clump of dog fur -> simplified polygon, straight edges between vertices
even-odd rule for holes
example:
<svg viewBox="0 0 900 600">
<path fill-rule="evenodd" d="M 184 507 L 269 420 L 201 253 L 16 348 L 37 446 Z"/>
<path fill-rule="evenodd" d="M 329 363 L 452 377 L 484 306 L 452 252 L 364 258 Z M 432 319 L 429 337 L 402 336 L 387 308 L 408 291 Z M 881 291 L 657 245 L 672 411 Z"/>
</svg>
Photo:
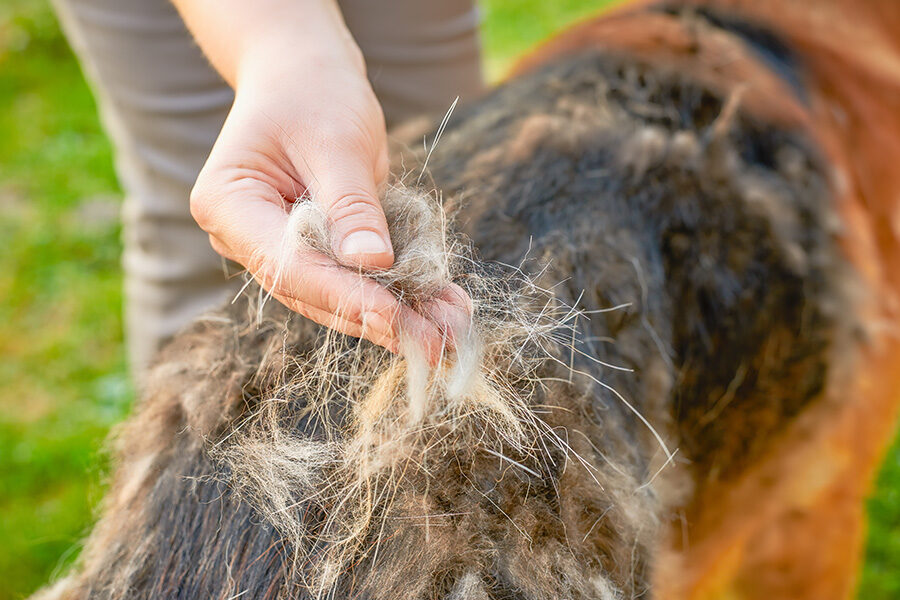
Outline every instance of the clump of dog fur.
<svg viewBox="0 0 900 600">
<path fill-rule="evenodd" d="M 465 240 L 448 232 L 448 220 L 434 194 L 396 182 L 388 188 L 381 200 L 394 246 L 395 262 L 391 269 L 362 273 L 392 291 L 402 303 L 420 307 L 435 299 L 453 283 L 461 282 L 472 301 L 472 322 L 449 344 L 437 365 L 430 365 L 417 341 L 407 335 L 398 356 L 338 335 L 325 334 L 316 348 L 289 377 L 273 388 L 212 453 L 227 464 L 233 486 L 287 537 L 297 554 L 294 560 L 306 565 L 308 590 L 317 598 L 328 597 L 340 576 L 356 561 L 376 558 L 388 519 L 405 518 L 392 506 L 407 485 L 441 487 L 430 466 L 449 460 L 470 461 L 479 456 L 494 456 L 525 477 L 545 477 L 539 453 L 553 447 L 559 460 L 579 460 L 566 443 L 537 413 L 537 388 L 543 384 L 535 369 L 541 361 L 560 361 L 556 347 L 570 338 L 577 311 L 563 306 L 521 273 L 492 274 L 478 264 Z M 300 245 L 330 255 L 332 245 L 327 216 L 317 203 L 303 199 L 292 207 L 290 225 Z M 304 518 L 314 506 L 327 516 L 313 524 Z M 346 401 L 346 411 L 334 415 L 334 399 L 337 393 Z M 422 506 L 424 528 L 429 533 L 428 511 Z"/>
</svg>

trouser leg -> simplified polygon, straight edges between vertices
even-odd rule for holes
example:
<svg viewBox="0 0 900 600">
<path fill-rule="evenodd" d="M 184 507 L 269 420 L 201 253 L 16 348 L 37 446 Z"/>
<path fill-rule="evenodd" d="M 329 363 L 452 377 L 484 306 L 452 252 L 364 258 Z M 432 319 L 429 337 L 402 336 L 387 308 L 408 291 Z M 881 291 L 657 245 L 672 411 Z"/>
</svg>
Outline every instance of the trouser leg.
<svg viewBox="0 0 900 600">
<path fill-rule="evenodd" d="M 54 0 L 63 27 L 95 91 L 104 124 L 115 146 L 117 171 L 126 195 L 123 211 L 126 334 L 132 370 L 138 374 L 165 340 L 204 310 L 228 297 L 239 283 L 239 278 L 225 279 L 222 260 L 210 247 L 207 235 L 196 226 L 189 213 L 189 193 L 232 103 L 232 91 L 215 73 L 192 40 L 176 11 L 166 0 Z"/>
<path fill-rule="evenodd" d="M 389 126 L 417 114 L 446 111 L 458 95 L 464 101 L 482 92 L 483 83 L 480 60 L 479 15 L 474 0 L 339 0 L 347 25 L 365 55 L 369 77 L 382 106 Z"/>
</svg>

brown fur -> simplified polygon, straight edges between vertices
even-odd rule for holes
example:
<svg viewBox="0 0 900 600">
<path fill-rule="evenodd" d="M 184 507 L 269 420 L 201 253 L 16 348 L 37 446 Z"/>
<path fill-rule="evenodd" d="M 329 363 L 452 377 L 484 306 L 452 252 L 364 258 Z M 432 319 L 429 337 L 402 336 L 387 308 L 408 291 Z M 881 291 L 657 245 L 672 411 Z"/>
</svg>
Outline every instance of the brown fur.
<svg viewBox="0 0 900 600">
<path fill-rule="evenodd" d="M 528 399 L 530 409 L 568 442 L 568 449 L 549 447 L 503 460 L 471 432 L 453 441 L 444 454 L 415 454 L 390 501 L 378 504 L 378 526 L 335 584 L 334 598 L 665 598 L 820 599 L 849 597 L 858 560 L 863 495 L 897 417 L 900 350 L 895 332 L 899 249 L 894 228 L 900 176 L 888 161 L 900 151 L 900 47 L 896 44 L 900 10 L 887 0 L 858 4 L 720 1 L 639 4 L 575 28 L 523 62 L 517 77 L 476 104 L 458 109 L 430 162 L 428 189 L 439 188 L 459 230 L 471 237 L 483 262 L 519 265 L 565 303 L 585 311 L 572 354 L 563 340 L 537 368 L 544 386 Z M 318 554 L 328 552 L 327 541 L 300 550 L 232 481 L 229 464 L 213 457 L 258 407 L 270 400 L 321 342 L 319 329 L 270 303 L 259 325 L 251 302 L 243 301 L 196 322 L 159 357 L 136 415 L 119 433 L 117 471 L 100 520 L 73 575 L 45 598 L 303 598 Z M 288 397 L 289 431 L 307 440 L 320 434 L 302 414 L 309 398 Z M 675 467 L 666 467 L 658 442 L 623 400 L 629 400 L 678 453 Z M 332 507 L 305 498 L 296 508 L 313 533 Z M 397 163 L 416 174 L 425 152 L 397 149 Z M 353 408 L 338 394 L 323 399 L 339 415 Z M 498 265 L 490 276 L 507 281 L 512 272 Z M 382 351 L 363 342 L 359 351 L 379 357 Z M 631 373 L 605 368 L 597 360 L 634 369 Z M 595 312 L 629 302 L 625 310 Z M 850 43 L 864 34 L 871 44 Z"/>
</svg>

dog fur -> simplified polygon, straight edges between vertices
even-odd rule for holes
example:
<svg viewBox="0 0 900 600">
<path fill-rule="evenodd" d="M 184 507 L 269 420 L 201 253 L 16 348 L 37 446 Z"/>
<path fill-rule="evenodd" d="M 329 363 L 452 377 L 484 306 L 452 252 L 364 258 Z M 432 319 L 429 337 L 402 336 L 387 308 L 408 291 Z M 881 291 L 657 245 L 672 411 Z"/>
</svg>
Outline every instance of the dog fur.
<svg viewBox="0 0 900 600">
<path fill-rule="evenodd" d="M 566 445 L 499 457 L 471 433 L 461 435 L 425 464 L 411 460 L 389 503 L 376 504 L 379 528 L 367 532 L 352 559 L 325 592 L 310 586 L 319 556 L 329 553 L 327 540 L 302 549 L 240 486 L 241 475 L 217 454 L 262 405 L 273 398 L 322 343 L 322 330 L 270 302 L 259 319 L 252 295 L 201 319 L 177 337 L 156 361 L 136 413 L 117 433 L 117 468 L 102 513 L 74 572 L 39 598 L 406 598 L 410 599 L 845 598 L 851 595 L 858 558 L 863 495 L 896 419 L 900 353 L 895 330 L 898 288 L 896 214 L 900 175 L 884 161 L 900 144 L 900 77 L 899 10 L 890 2 L 748 2 L 726 1 L 638 3 L 564 33 L 521 63 L 515 77 L 482 99 L 456 110 L 429 162 L 427 176 L 412 191 L 441 190 L 444 210 L 502 280 L 514 264 L 562 304 L 580 310 L 571 345 L 562 339 L 534 369 L 541 384 L 527 404 Z M 301 416 L 310 399 L 285 397 L 292 435 L 318 443 L 322 433 Z M 427 154 L 408 132 L 409 145 L 395 148 L 396 172 L 419 173 Z M 319 531 L 333 506 L 304 499 L 294 510 L 306 531 Z M 341 415 L 354 408 L 337 392 L 315 400 Z M 841 46 L 862 32 L 874 36 L 867 48 Z M 819 18 L 852 10 L 854 26 Z M 386 352 L 360 341 L 358 351 L 374 357 Z M 670 461 L 653 432 L 678 453 Z"/>
</svg>

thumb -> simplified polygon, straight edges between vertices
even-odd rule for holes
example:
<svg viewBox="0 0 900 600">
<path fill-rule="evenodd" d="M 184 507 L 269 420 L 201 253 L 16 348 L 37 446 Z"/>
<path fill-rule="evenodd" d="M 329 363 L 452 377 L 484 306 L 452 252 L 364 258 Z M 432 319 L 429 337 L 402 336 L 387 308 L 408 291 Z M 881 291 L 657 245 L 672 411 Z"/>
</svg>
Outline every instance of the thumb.
<svg viewBox="0 0 900 600">
<path fill-rule="evenodd" d="M 319 176 L 316 199 L 325 209 L 332 226 L 332 250 L 343 264 L 365 268 L 384 269 L 393 265 L 394 255 L 386 221 L 377 193 L 377 188 L 372 168 L 357 158 L 345 156 L 334 162 L 326 174 Z"/>
</svg>

